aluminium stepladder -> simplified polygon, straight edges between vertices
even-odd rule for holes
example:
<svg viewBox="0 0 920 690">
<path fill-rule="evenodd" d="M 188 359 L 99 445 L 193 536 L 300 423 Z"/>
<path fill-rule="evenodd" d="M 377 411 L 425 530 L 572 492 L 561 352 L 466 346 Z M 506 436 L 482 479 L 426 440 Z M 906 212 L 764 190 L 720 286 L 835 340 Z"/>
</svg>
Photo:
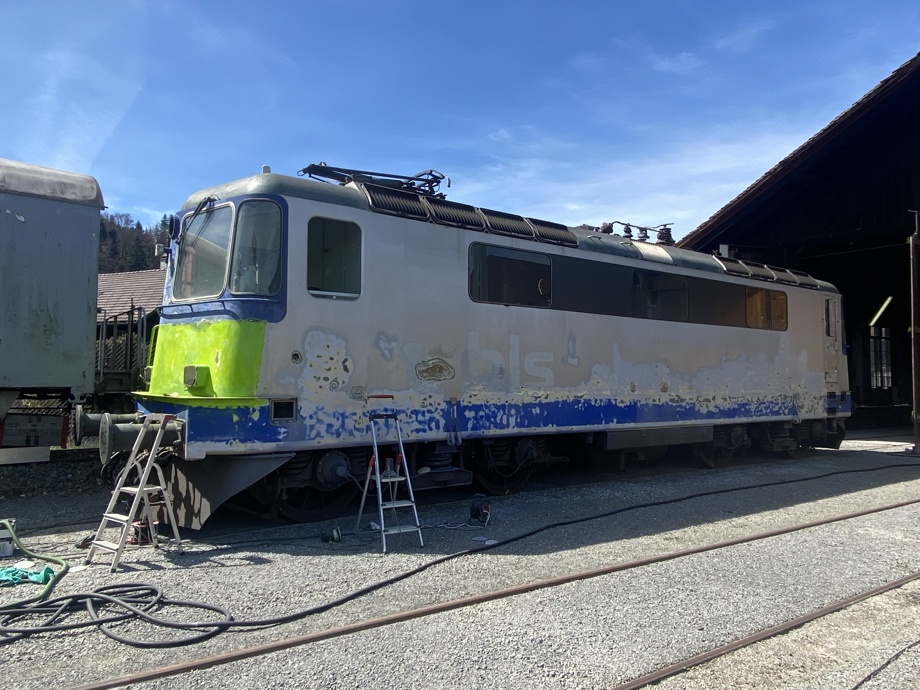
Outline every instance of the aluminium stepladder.
<svg viewBox="0 0 920 690">
<path fill-rule="evenodd" d="M 420 546 L 424 546 L 423 538 L 407 463 L 405 457 L 400 423 L 398 417 L 395 413 L 374 412 L 369 414 L 373 445 L 373 452 L 370 458 L 355 529 L 358 534 L 372 474 L 375 480 L 380 533 L 383 553 L 387 552 L 387 535 L 410 532 L 417 532 Z M 380 469 L 377 423 L 391 418 L 395 424 L 398 446 L 398 452 L 394 463 L 389 457 L 385 461 L 384 471 Z M 385 510 L 390 510 L 395 519 L 397 509 L 411 509 L 412 524 L 397 524 L 387 528 L 385 520 Z M 401 485 L 405 488 L 408 498 L 399 500 L 398 495 Z M 387 495 L 384 494 L 384 486 L 387 486 Z M 367 396 L 370 397 L 393 397 L 391 396 Z"/>
<path fill-rule="evenodd" d="M 115 571 L 120 562 L 135 522 L 146 523 L 151 546 L 158 547 L 158 541 L 154 506 L 162 506 L 171 529 L 175 546 L 181 551 L 181 540 L 172 506 L 166 494 L 166 485 L 162 467 L 156 461 L 157 452 L 160 448 L 166 428 L 175 419 L 175 415 L 165 414 L 148 414 L 144 420 L 125 467 L 119 475 L 108 505 L 96 532 L 85 560 L 86 565 L 90 563 L 97 549 L 113 553 L 111 572 Z M 109 541 L 102 539 L 103 532 L 115 524 L 120 527 L 118 541 Z M 155 438 L 149 451 L 143 449 L 145 435 L 156 427 Z M 126 513 L 116 512 L 115 507 L 124 500 L 130 500 L 130 507 Z M 138 477 L 137 485 L 127 485 L 128 479 L 133 476 Z M 156 483 L 150 484 L 151 472 L 156 473 Z"/>
</svg>

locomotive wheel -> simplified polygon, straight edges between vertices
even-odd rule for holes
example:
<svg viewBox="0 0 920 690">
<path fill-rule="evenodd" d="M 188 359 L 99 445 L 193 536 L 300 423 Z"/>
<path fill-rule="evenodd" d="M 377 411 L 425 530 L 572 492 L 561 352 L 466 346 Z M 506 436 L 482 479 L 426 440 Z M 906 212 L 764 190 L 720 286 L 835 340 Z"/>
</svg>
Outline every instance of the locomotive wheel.
<svg viewBox="0 0 920 690">
<path fill-rule="evenodd" d="M 525 485 L 534 471 L 537 454 L 535 444 L 529 439 L 524 439 L 516 444 L 512 452 L 501 455 L 491 453 L 488 446 L 474 468 L 474 475 L 481 488 L 488 493 L 494 495 L 502 495 L 515 492 Z"/>
<path fill-rule="evenodd" d="M 121 452 L 115 452 L 107 463 L 103 465 L 100 471 L 100 475 L 106 485 L 110 488 L 114 489 L 119 476 L 126 467 L 128 458 L 128 454 Z M 135 473 L 135 477 L 127 482 L 129 484 L 136 483 L 139 479 Z"/>
<path fill-rule="evenodd" d="M 735 449 L 728 448 L 710 443 L 696 443 L 691 446 L 692 451 L 696 459 L 705 467 L 714 469 L 724 467 L 730 464 Z"/>
<path fill-rule="evenodd" d="M 296 522 L 312 522 L 339 517 L 344 514 L 349 505 L 359 492 L 358 487 L 352 483 L 348 483 L 332 491 L 326 491 L 311 487 L 287 488 L 283 495 L 279 496 L 277 504 L 278 512 L 285 517 Z"/>
<path fill-rule="evenodd" d="M 227 505 L 246 511 L 264 515 L 273 519 L 277 519 L 277 503 L 280 492 L 276 474 L 272 473 L 262 478 L 239 494 L 230 499 Z"/>
<path fill-rule="evenodd" d="M 811 455 L 813 449 L 807 445 L 801 445 L 797 448 L 787 450 L 786 453 L 789 458 L 794 460 L 803 459 Z"/>
</svg>

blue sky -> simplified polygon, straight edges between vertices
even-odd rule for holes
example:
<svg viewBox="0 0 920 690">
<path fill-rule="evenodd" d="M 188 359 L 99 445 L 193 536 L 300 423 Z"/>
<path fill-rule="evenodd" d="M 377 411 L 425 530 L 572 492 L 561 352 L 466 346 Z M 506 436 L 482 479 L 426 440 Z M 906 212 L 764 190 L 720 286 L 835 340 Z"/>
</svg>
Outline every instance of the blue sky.
<svg viewBox="0 0 920 690">
<path fill-rule="evenodd" d="M 313 162 L 408 175 L 433 167 L 452 178 L 449 199 L 574 225 L 617 220 L 650 225 L 673 221 L 677 238 L 688 233 L 920 50 L 920 4 L 901 1 L 717 2 L 707 0 L 522 2 L 311 1 L 285 2 L 96 0 L 84 3 L 40 1 L 3 4 L 0 49 L 0 157 L 90 174 L 98 180 L 110 211 L 129 213 L 147 226 L 179 208 L 188 195 L 201 188 L 256 173 L 266 163 L 275 172 L 291 174 Z"/>
</svg>

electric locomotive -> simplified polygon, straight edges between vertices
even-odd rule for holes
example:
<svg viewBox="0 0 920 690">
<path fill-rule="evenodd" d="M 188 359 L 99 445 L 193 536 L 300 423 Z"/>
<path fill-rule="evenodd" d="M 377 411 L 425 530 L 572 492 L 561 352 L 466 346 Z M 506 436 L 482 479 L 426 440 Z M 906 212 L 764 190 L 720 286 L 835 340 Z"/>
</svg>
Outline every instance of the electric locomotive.
<svg viewBox="0 0 920 690">
<path fill-rule="evenodd" d="M 798 455 L 812 447 L 839 447 L 850 401 L 838 293 L 833 286 L 800 272 L 675 248 L 663 226 L 658 244 L 651 242 L 646 228 L 575 227 L 449 201 L 438 187 L 445 177 L 433 171 L 405 177 L 318 165 L 307 166 L 299 177 L 264 172 L 192 194 L 174 221 L 161 321 L 153 335 L 147 390 L 135 393 L 139 412 L 177 414 L 177 431 L 169 451 L 174 501 L 181 525 L 197 527 L 227 498 L 244 496 L 260 510 L 308 521 L 349 501 L 365 472 L 372 442 L 368 414 L 383 411 L 398 415 L 416 489 L 479 483 L 492 492 L 512 491 L 526 481 L 534 467 L 575 444 L 626 453 L 689 443 L 706 464 L 720 464 L 747 444 Z M 103 453 L 110 456 L 135 426 L 104 419 Z M 382 428 L 382 443 L 396 443 L 393 425 Z"/>
</svg>

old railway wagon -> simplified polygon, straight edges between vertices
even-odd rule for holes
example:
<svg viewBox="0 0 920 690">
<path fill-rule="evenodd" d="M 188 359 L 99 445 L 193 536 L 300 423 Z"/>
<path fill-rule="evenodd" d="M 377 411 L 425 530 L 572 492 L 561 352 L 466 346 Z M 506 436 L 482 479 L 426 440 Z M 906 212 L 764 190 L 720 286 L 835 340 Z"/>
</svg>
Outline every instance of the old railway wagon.
<svg viewBox="0 0 920 690">
<path fill-rule="evenodd" d="M 93 394 L 96 333 L 97 278 L 100 212 L 104 205 L 101 189 L 93 177 L 0 158 L 0 449 L 0 461 L 21 462 L 48 458 L 48 445 L 66 445 L 71 401 Z M 44 450 L 43 455 L 25 451 Z"/>
<path fill-rule="evenodd" d="M 802 273 L 683 250 L 664 244 L 585 226 L 577 228 L 449 201 L 437 190 L 443 176 L 431 170 L 413 177 L 370 173 L 320 165 L 305 167 L 300 177 L 264 173 L 197 192 L 187 200 L 174 225 L 161 322 L 155 334 L 148 390 L 136 393 L 139 411 L 179 414 L 179 438 L 170 450 L 177 510 L 184 526 L 199 526 L 217 505 L 242 492 L 260 509 L 306 520 L 354 496 L 356 477 L 363 478 L 371 446 L 368 412 L 393 411 L 400 417 L 416 489 L 479 482 L 491 491 L 509 491 L 525 481 L 535 465 L 580 444 L 624 452 L 689 443 L 707 463 L 716 464 L 747 444 L 794 454 L 815 446 L 838 447 L 849 411 L 847 371 L 840 321 L 840 296 L 834 287 Z M 106 438 L 130 437 L 130 428 L 111 421 Z M 382 430 L 387 443 L 396 441 L 392 425 Z"/>
</svg>

